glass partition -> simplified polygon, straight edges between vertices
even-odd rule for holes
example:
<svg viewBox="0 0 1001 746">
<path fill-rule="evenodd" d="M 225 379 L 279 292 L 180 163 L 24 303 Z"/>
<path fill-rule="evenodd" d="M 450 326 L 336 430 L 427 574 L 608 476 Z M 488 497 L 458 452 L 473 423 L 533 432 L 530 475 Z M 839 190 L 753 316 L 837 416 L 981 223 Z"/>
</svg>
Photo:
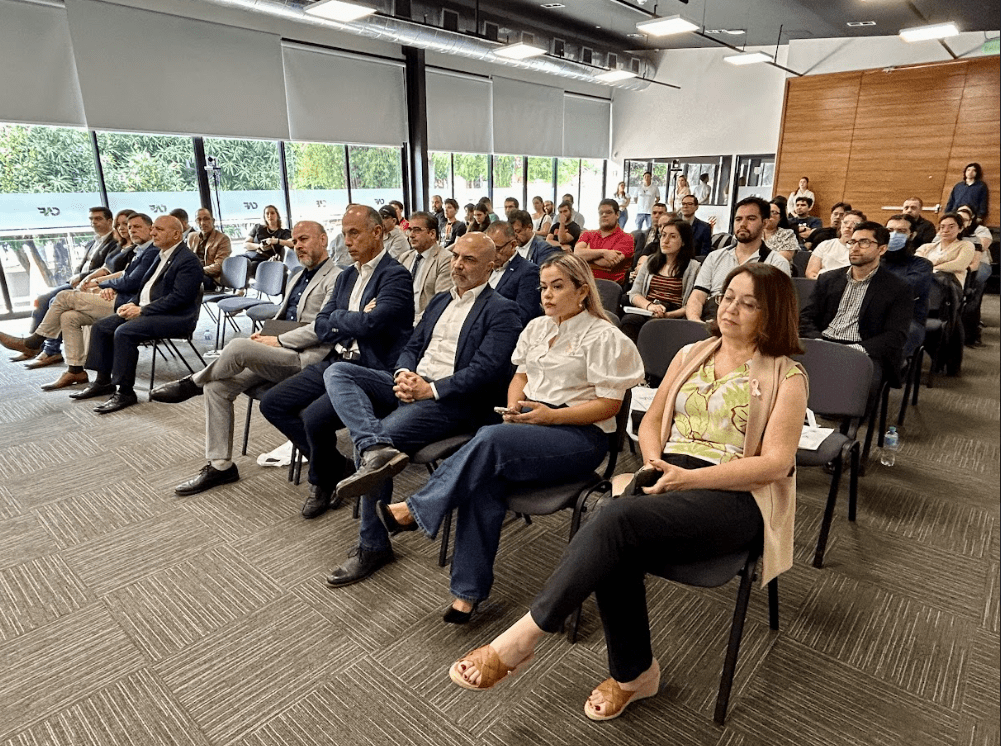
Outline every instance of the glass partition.
<svg viewBox="0 0 1001 746">
<path fill-rule="evenodd" d="M 553 182 L 553 159 L 548 157 L 539 157 L 533 156 L 528 158 L 528 200 L 530 205 L 533 197 L 540 196 L 545 200 L 555 201 L 555 190 Z"/>
<path fill-rule="evenodd" d="M 488 196 L 488 156 L 484 154 L 455 153 L 453 157 L 455 189 L 454 197 L 460 205 L 460 215 L 464 215 L 463 208 L 468 203 L 476 204 L 483 196 Z"/>
<path fill-rule="evenodd" d="M 525 200 L 524 195 L 523 166 L 524 160 L 522 156 L 502 155 L 494 155 L 493 160 L 493 199 L 495 210 L 499 216 L 503 217 L 503 204 L 505 199 L 510 198 L 516 199 L 520 207 L 524 207 Z"/>
<path fill-rule="evenodd" d="M 234 239 L 234 252 L 243 249 L 235 244 L 247 236 L 254 225 L 263 223 L 263 210 L 269 205 L 274 205 L 282 216 L 283 225 L 290 219 L 285 213 L 285 203 L 281 180 L 278 141 L 220 138 L 204 138 L 204 148 L 208 164 L 217 166 L 215 174 L 210 173 L 213 207 L 216 213 L 217 225 Z"/>
<path fill-rule="evenodd" d="M 392 200 L 404 201 L 401 153 L 400 148 L 384 147 L 348 146 L 348 153 L 352 194 L 352 202 L 370 205 L 378 208 Z"/>
<path fill-rule="evenodd" d="M 286 162 L 293 223 L 302 220 L 312 220 L 323 224 L 330 235 L 339 230 L 341 219 L 349 201 L 348 197 L 345 146 L 332 144 L 295 142 L 286 144 Z"/>
</svg>

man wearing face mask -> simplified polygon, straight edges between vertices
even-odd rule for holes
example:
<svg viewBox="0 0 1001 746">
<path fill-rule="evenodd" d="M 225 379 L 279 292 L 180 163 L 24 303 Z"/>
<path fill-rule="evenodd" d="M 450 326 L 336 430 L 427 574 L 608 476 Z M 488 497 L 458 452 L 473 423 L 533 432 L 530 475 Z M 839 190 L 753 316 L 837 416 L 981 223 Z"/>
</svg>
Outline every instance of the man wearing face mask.
<svg viewBox="0 0 1001 746">
<path fill-rule="evenodd" d="M 929 297 L 932 280 L 933 265 L 925 258 L 913 256 L 914 248 L 911 244 L 914 234 L 913 222 L 907 215 L 898 214 L 891 217 L 885 224 L 890 233 L 887 249 L 882 258 L 881 265 L 886 269 L 909 284 L 914 292 L 914 313 L 902 354 L 904 360 L 910 357 L 925 338 L 925 325 L 929 308 Z"/>
</svg>

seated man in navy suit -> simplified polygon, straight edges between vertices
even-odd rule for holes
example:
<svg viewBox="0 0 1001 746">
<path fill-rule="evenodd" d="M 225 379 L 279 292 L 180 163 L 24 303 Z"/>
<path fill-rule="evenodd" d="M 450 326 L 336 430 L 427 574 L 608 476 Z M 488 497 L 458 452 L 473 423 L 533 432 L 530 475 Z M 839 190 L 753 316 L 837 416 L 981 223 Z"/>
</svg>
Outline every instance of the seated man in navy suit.
<svg viewBox="0 0 1001 746">
<path fill-rule="evenodd" d="M 515 210 L 510 217 L 510 223 L 518 243 L 517 251 L 522 257 L 538 266 L 540 266 L 551 253 L 560 252 L 560 248 L 552 246 L 543 238 L 535 233 L 532 216 L 525 210 Z"/>
<path fill-rule="evenodd" d="M 164 337 L 189 335 L 197 322 L 200 307 L 199 300 L 202 287 L 202 266 L 197 257 L 182 242 L 182 223 L 175 217 L 166 215 L 156 218 L 152 227 L 153 246 L 159 251 L 148 271 L 140 278 L 125 282 L 118 290 L 115 300 L 115 313 L 93 324 L 86 367 L 97 372 L 97 378 L 88 388 L 70 396 L 76 399 L 85 399 L 105 394 L 113 394 L 110 399 L 95 408 L 96 413 L 104 414 L 120 410 L 137 403 L 134 387 L 139 345 L 147 340 Z"/>
<path fill-rule="evenodd" d="M 708 255 L 712 249 L 712 229 L 710 225 L 696 216 L 696 212 L 699 206 L 699 200 L 693 195 L 685 195 L 681 202 L 681 217 L 692 226 L 693 236 L 697 257 Z"/>
<path fill-rule="evenodd" d="M 505 221 L 496 221 L 489 226 L 485 232 L 496 248 L 497 254 L 494 268 L 489 278 L 489 285 L 502 296 L 517 303 L 519 315 L 523 326 L 536 317 L 542 315 L 539 286 L 539 266 L 523 258 L 516 250 L 517 239 L 511 225 Z"/>
<path fill-rule="evenodd" d="M 495 263 L 495 244 L 483 233 L 466 233 L 452 245 L 451 276 L 455 287 L 434 297 L 395 366 L 395 374 L 341 362 L 328 369 L 325 375 L 327 393 L 341 421 L 348 427 L 359 461 L 358 472 L 337 484 L 337 500 L 363 495 L 358 548 L 327 578 L 330 585 L 343 586 L 365 579 L 394 557 L 387 531 L 378 518 L 376 502 L 392 500 L 392 477 L 408 464 L 407 452 L 415 452 L 429 443 L 472 430 L 487 419 L 493 405 L 505 403 L 505 386 L 511 374 L 511 356 L 522 328 L 516 304 L 504 298 L 488 284 Z M 498 225 L 510 227 L 498 220 L 488 228 L 488 234 Z M 540 298 L 536 278 L 536 302 Z M 327 450 L 336 449 L 336 443 L 330 443 Z"/>
<path fill-rule="evenodd" d="M 309 459 L 310 494 L 302 510 L 303 518 L 314 518 L 330 508 L 333 491 L 347 469 L 347 462 L 336 450 L 336 431 L 343 426 L 326 394 L 323 377 L 325 370 L 336 361 L 350 361 L 371 369 L 390 371 L 411 334 L 415 309 L 411 273 L 391 257 L 383 245 L 383 223 L 379 213 L 369 206 L 351 205 L 343 215 L 342 228 L 346 247 L 355 263 L 338 275 L 330 298 L 313 320 L 313 330 L 320 344 L 333 346 L 324 359 L 306 366 L 302 371 L 271 388 L 261 400 L 261 413 Z"/>
</svg>

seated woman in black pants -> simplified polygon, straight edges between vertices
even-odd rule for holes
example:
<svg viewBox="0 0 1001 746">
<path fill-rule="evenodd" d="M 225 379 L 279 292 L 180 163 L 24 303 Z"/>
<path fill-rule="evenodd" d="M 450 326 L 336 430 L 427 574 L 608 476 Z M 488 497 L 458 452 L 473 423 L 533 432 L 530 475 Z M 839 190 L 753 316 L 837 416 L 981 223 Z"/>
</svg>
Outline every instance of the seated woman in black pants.
<svg viewBox="0 0 1001 746">
<path fill-rule="evenodd" d="M 808 397 L 805 371 L 787 356 L 799 352 L 797 301 L 790 278 L 770 265 L 755 262 L 735 268 L 726 279 L 712 339 L 686 347 L 675 357 L 638 431 L 645 464 L 630 484 L 652 484 L 634 495 L 617 498 L 576 534 L 559 565 L 524 617 L 486 646 L 471 652 L 455 663 L 449 673 L 454 682 L 469 689 L 487 689 L 533 657 L 536 643 L 545 632 L 558 633 L 565 619 L 594 591 L 604 627 L 611 677 L 594 690 L 584 706 L 585 714 L 594 721 L 615 718 L 632 701 L 657 694 L 660 669 L 652 654 L 643 577 L 666 564 L 691 562 L 740 551 L 763 539 L 763 584 L 792 566 L 795 489 L 794 464 Z"/>
<path fill-rule="evenodd" d="M 275 205 L 267 205 L 263 212 L 264 223 L 255 225 L 245 241 L 245 247 L 247 251 L 243 254 L 250 262 L 249 276 L 254 278 L 258 265 L 265 261 L 273 259 L 282 260 L 284 253 L 284 249 L 292 246 L 291 231 L 283 227 L 280 215 Z"/>
</svg>

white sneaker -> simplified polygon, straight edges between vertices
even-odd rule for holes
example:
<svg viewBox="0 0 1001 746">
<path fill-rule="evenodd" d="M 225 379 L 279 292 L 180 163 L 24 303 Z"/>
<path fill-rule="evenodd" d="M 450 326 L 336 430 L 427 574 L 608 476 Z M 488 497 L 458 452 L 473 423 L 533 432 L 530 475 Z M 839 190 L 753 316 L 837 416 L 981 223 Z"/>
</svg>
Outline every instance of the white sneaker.
<svg viewBox="0 0 1001 746">
<path fill-rule="evenodd" d="M 291 441 L 287 441 L 272 451 L 260 455 L 257 460 L 258 465 L 264 467 L 288 467 L 291 462 L 291 457 L 293 446 Z M 305 463 L 308 460 L 303 457 Z"/>
</svg>

